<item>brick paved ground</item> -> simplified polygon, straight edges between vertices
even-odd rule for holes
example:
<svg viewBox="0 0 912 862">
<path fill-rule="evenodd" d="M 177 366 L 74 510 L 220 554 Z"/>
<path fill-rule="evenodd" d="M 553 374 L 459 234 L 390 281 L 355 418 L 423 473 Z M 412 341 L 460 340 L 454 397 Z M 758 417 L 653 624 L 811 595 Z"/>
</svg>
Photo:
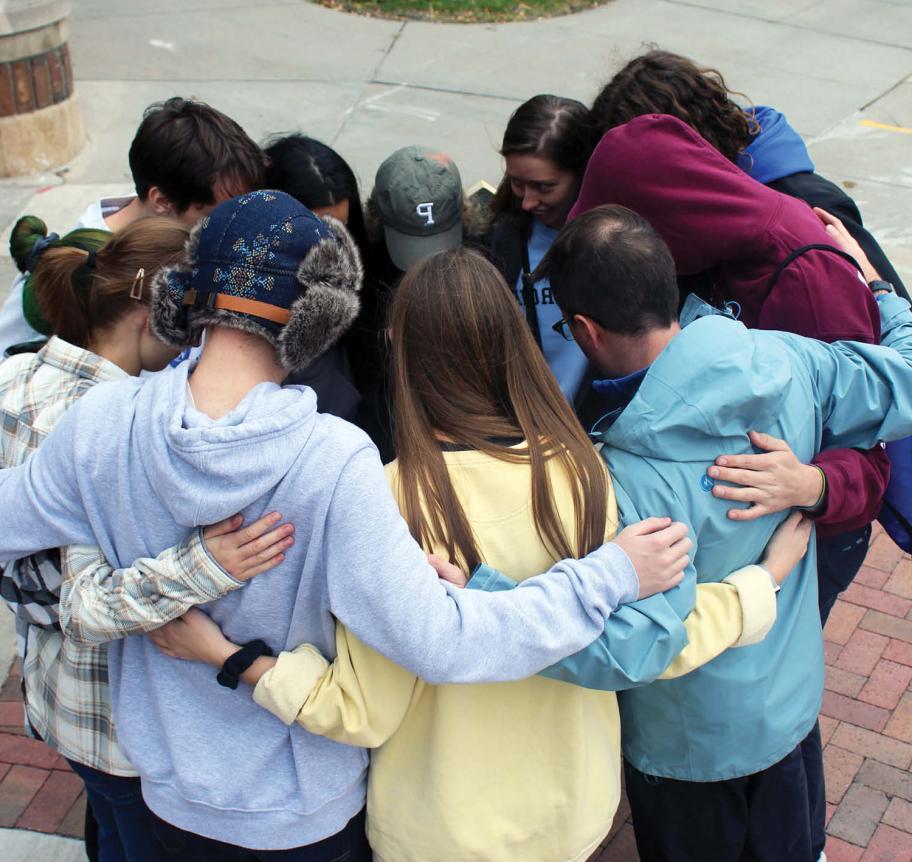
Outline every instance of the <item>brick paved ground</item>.
<svg viewBox="0 0 912 862">
<path fill-rule="evenodd" d="M 22 729 L 23 713 L 16 665 L 0 692 L 0 827 L 13 827 L 72 837 L 83 837 L 85 799 L 81 781 L 72 773 L 64 760 L 42 743 L 29 739 Z"/>
<path fill-rule="evenodd" d="M 836 604 L 826 628 L 827 682 L 820 722 L 825 749 L 828 810 L 828 862 L 912 862 L 912 678 L 912 560 L 877 529 L 865 566 L 852 586 Z M 82 834 L 85 801 L 79 780 L 69 771 L 65 762 L 42 744 L 26 738 L 21 729 L 22 710 L 18 677 L 13 674 L 0 691 L 0 827 L 14 827 L 76 837 Z M 627 802 L 623 799 L 613 829 L 591 862 L 636 862 L 637 857 Z"/>
<path fill-rule="evenodd" d="M 825 630 L 827 667 L 826 688 L 820 720 L 826 768 L 828 832 L 826 851 L 829 862 L 912 862 L 912 695 L 912 559 L 901 552 L 877 526 L 865 565 L 852 585 L 836 603 Z M 634 862 L 638 859 L 625 800 L 611 832 L 591 862 Z"/>
</svg>

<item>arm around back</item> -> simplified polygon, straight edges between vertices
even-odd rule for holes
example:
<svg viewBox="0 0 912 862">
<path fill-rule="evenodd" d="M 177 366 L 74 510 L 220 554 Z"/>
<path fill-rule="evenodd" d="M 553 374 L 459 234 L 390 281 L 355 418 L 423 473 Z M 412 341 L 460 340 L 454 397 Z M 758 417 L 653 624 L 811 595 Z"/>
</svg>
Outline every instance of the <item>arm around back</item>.
<svg viewBox="0 0 912 862">
<path fill-rule="evenodd" d="M 854 200 L 850 197 L 836 184 L 817 174 L 811 173 L 799 173 L 768 183 L 769 187 L 788 195 L 805 200 L 811 207 L 820 207 L 838 217 L 851 235 L 860 245 L 883 279 L 892 283 L 901 297 L 909 301 L 909 296 L 904 285 L 892 265 L 872 234 L 865 228 L 860 212 Z"/>
<path fill-rule="evenodd" d="M 70 546 L 62 550 L 64 578 L 60 604 L 60 624 L 67 637 L 79 643 L 102 643 L 155 629 L 185 613 L 190 607 L 215 600 L 245 585 L 219 566 L 206 549 L 201 530 L 197 529 L 180 545 L 165 550 L 155 558 L 136 559 L 131 567 L 114 570 L 97 546 Z"/>
<path fill-rule="evenodd" d="M 696 572 L 691 562 L 685 569 L 683 581 L 671 590 L 622 607 L 606 621 L 602 635 L 586 649 L 545 670 L 542 675 L 594 689 L 621 690 L 654 681 L 687 646 L 688 636 L 684 621 L 693 610 L 696 602 Z M 636 501 L 632 498 L 616 473 L 613 477 L 621 521 L 629 524 L 648 514 L 660 512 L 688 525 L 692 545 L 691 558 L 697 553 L 698 538 L 690 527 L 686 510 L 673 492 L 651 467 L 637 478 Z M 741 629 L 740 606 L 732 617 L 733 628 Z"/>
<path fill-rule="evenodd" d="M 712 660 L 728 648 L 751 645 L 762 640 L 776 620 L 776 598 L 767 572 L 758 566 L 748 566 L 733 573 L 722 582 L 697 584 L 694 609 L 684 618 L 682 631 L 679 615 L 661 594 L 622 607 L 607 621 L 603 634 L 587 648 L 544 671 L 543 675 L 585 687 L 602 690 L 621 690 L 663 679 L 681 676 Z M 486 591 L 512 590 L 518 583 L 488 566 L 480 566 L 466 587 Z"/>
<path fill-rule="evenodd" d="M 875 519 L 881 508 L 890 476 L 890 461 L 882 447 L 876 446 L 863 451 L 855 449 L 832 449 L 819 453 L 812 463 L 820 468 L 826 476 L 827 502 L 823 514 L 814 518 L 818 526 L 827 528 L 827 536 L 863 527 Z"/>
<path fill-rule="evenodd" d="M 291 652 L 281 652 L 275 665 L 260 678 L 253 692 L 255 701 L 289 725 L 295 721 L 309 731 L 345 744 L 374 748 L 384 744 L 400 726 L 420 682 L 413 674 L 398 666 L 364 644 L 342 626 L 336 625 L 336 656 L 331 664 L 312 646 L 304 645 Z"/>
<path fill-rule="evenodd" d="M 544 575 L 528 579 L 508 594 L 493 595 L 441 585 L 418 544 L 412 539 L 392 497 L 383 469 L 373 449 L 359 449 L 342 471 L 327 514 L 323 550 L 331 611 L 357 638 L 422 679 L 434 684 L 508 681 L 525 678 L 587 646 L 603 631 L 605 619 L 623 602 L 635 600 L 639 587 L 635 571 L 621 548 L 607 544 L 581 560 L 563 560 Z"/>
<path fill-rule="evenodd" d="M 892 293 L 878 299 L 882 325 L 882 347 L 854 342 L 841 342 L 828 345 L 783 335 L 777 337 L 788 339 L 796 360 L 796 367 L 804 367 L 812 381 L 823 427 L 822 448 L 845 447 L 871 448 L 881 440 L 895 440 L 912 435 L 912 316 L 907 302 Z"/>
<path fill-rule="evenodd" d="M 93 544 L 96 540 L 83 508 L 79 479 L 76 437 L 80 408 L 98 390 L 107 384 L 99 384 L 69 409 L 57 423 L 42 444 L 22 465 L 0 471 L 0 560 L 24 557 L 41 550 L 72 544 Z"/>
</svg>

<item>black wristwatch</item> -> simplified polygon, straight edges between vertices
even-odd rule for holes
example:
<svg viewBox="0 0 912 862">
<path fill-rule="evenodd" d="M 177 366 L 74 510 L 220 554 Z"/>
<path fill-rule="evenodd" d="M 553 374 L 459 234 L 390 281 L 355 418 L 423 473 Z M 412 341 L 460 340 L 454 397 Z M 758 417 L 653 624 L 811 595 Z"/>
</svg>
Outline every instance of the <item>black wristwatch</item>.
<svg viewBox="0 0 912 862">
<path fill-rule="evenodd" d="M 876 279 L 868 282 L 868 285 L 873 294 L 876 296 L 895 292 L 894 286 L 890 282 L 880 279 Z"/>
</svg>

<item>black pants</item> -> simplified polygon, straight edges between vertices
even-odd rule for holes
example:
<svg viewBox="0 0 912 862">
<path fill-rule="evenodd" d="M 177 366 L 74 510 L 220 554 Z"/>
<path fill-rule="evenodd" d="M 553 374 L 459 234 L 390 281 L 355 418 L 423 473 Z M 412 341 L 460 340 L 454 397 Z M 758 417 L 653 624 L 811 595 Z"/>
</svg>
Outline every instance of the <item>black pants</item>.
<svg viewBox="0 0 912 862">
<path fill-rule="evenodd" d="M 185 862 L 371 862 L 372 856 L 365 832 L 365 810 L 361 810 L 341 831 L 315 844 L 284 850 L 251 850 L 204 837 L 178 828 L 156 817 L 153 829 L 168 858 Z"/>
<path fill-rule="evenodd" d="M 817 862 L 812 850 L 805 769 L 800 745 L 782 760 L 763 771 L 752 775 L 723 781 L 703 783 L 660 778 L 641 773 L 625 761 L 626 789 L 632 812 L 637 845 L 641 862 Z"/>
<path fill-rule="evenodd" d="M 871 531 L 871 525 L 833 537 L 817 539 L 818 595 L 821 622 L 824 626 L 839 594 L 848 588 L 862 566 L 869 546 Z"/>
</svg>

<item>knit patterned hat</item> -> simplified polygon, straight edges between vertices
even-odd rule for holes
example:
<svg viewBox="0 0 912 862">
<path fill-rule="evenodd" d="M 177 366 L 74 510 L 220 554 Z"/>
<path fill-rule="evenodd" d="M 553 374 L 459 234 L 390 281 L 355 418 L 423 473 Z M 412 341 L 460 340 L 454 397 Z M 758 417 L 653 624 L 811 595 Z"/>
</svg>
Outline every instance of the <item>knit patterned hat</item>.
<svg viewBox="0 0 912 862">
<path fill-rule="evenodd" d="M 198 342 L 204 328 L 211 325 L 228 326 L 265 337 L 276 347 L 281 364 L 290 372 L 305 368 L 343 334 L 357 317 L 363 271 L 358 250 L 344 226 L 334 219 L 320 219 L 289 195 L 276 191 L 257 191 L 223 202 L 195 227 L 188 241 L 186 259 L 181 265 L 164 270 L 155 276 L 151 314 L 152 329 L 163 342 L 179 347 Z"/>
</svg>

